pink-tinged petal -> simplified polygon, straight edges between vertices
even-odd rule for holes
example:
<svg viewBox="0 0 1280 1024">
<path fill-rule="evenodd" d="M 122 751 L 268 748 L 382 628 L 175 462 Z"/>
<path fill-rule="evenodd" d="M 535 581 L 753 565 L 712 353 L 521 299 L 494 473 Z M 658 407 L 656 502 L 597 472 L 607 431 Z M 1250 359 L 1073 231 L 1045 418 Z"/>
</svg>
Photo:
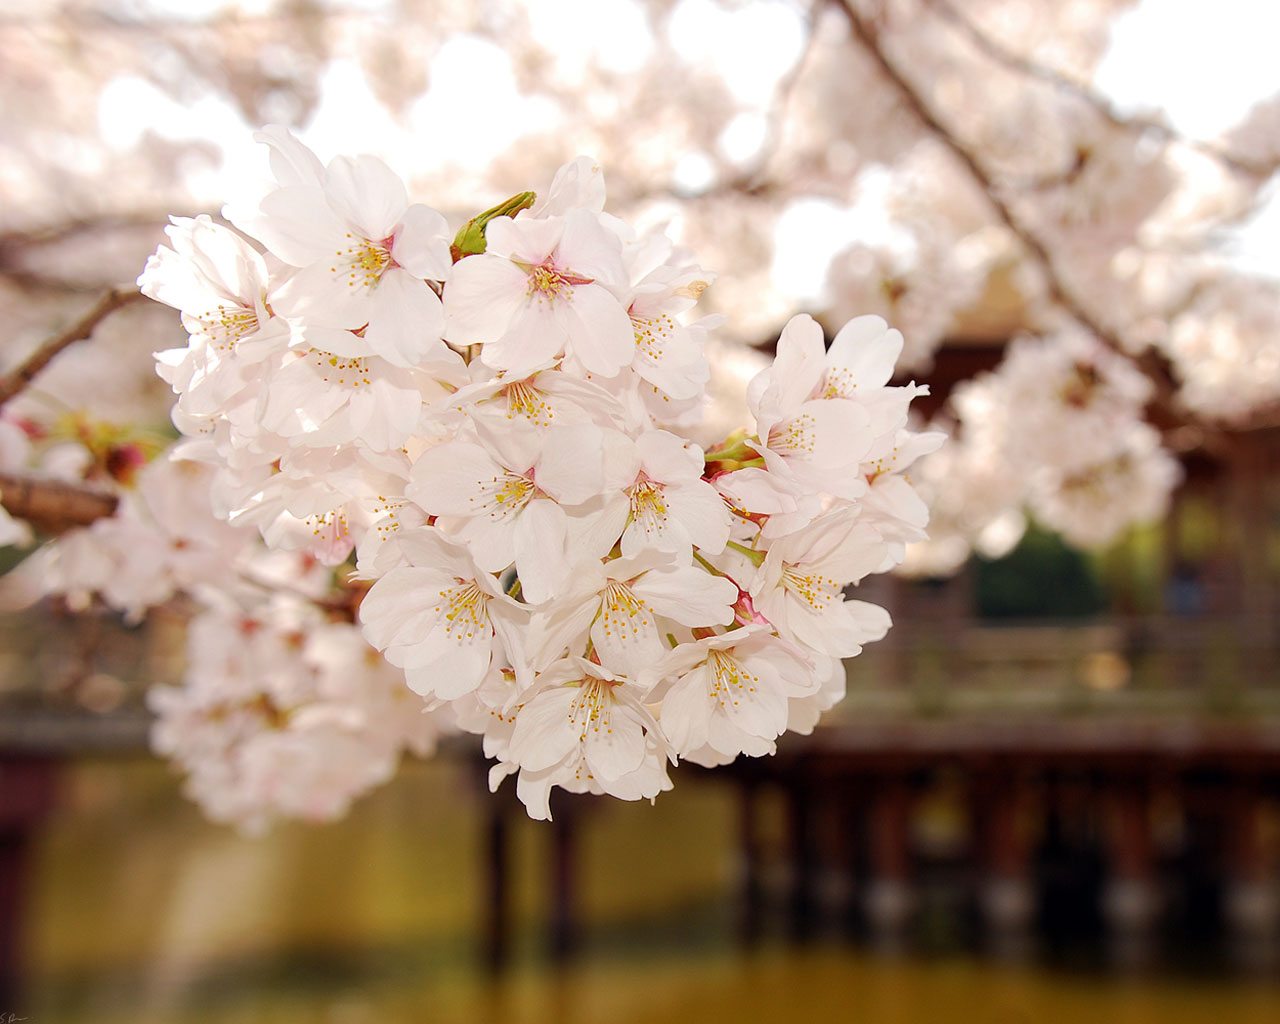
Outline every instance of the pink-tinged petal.
<svg viewBox="0 0 1280 1024">
<path fill-rule="evenodd" d="M 478 687 L 488 671 L 492 658 L 492 631 L 487 627 L 470 637 L 445 634 L 443 630 L 436 631 L 431 638 L 434 642 L 428 646 L 433 656 L 429 661 L 419 667 L 406 669 L 406 680 L 411 689 L 423 696 L 447 700 L 453 700 L 472 692 Z"/>
<path fill-rule="evenodd" d="M 537 462 L 535 480 L 539 488 L 561 504 L 578 505 L 604 492 L 603 438 L 601 429 L 588 423 L 573 426 L 551 427 L 544 436 L 541 458 Z"/>
<path fill-rule="evenodd" d="M 566 214 L 563 234 L 555 253 L 555 264 L 577 276 L 589 278 L 606 288 L 621 290 L 627 288 L 628 281 L 621 257 L 621 243 L 618 237 L 601 225 L 596 215 L 586 210 L 576 209 Z"/>
<path fill-rule="evenodd" d="M 923 531 L 928 524 L 930 511 L 928 506 L 905 478 L 895 475 L 876 477 L 865 499 L 868 507 L 874 508 L 878 515 L 889 515 L 908 527 Z"/>
<path fill-rule="evenodd" d="M 356 227 L 365 238 L 376 242 L 390 237 L 409 204 L 404 182 L 381 160 L 368 154 L 353 158 L 340 156 L 333 159 L 326 169 L 324 185 L 331 205 L 337 214 Z"/>
<path fill-rule="evenodd" d="M 431 569 L 403 566 L 391 570 L 372 586 L 361 603 L 359 615 L 365 639 L 377 649 L 383 650 L 393 642 L 409 616 L 418 614 L 412 595 L 435 576 Z"/>
<path fill-rule="evenodd" d="M 639 722 L 633 719 L 626 708 L 619 705 L 609 697 L 605 697 L 606 702 L 612 703 L 588 729 L 585 736 L 584 756 L 593 774 L 600 780 L 609 781 L 618 779 L 637 769 L 644 760 L 646 746 L 643 732 Z"/>
<path fill-rule="evenodd" d="M 564 511 L 554 502 L 544 499 L 537 499 L 530 502 L 515 521 L 514 536 L 515 564 L 521 583 L 523 596 L 530 604 L 539 604 L 549 599 L 562 589 L 568 578 L 570 565 L 564 549 L 566 524 Z"/>
<path fill-rule="evenodd" d="M 795 639 L 833 657 L 843 658 L 856 656 L 861 650 L 863 644 L 882 639 L 892 624 L 889 613 L 879 606 L 861 601 L 845 601 L 831 606 L 820 616 L 794 610 L 799 607 L 793 602 L 789 604 L 788 625 Z"/>
<path fill-rule="evenodd" d="M 843 397 L 852 397 L 854 385 L 862 391 L 886 385 L 892 376 L 896 362 L 903 346 L 903 338 L 900 332 L 889 328 L 885 320 L 875 315 L 864 315 L 852 319 L 837 332 L 826 359 L 831 368 L 827 373 L 828 386 L 836 388 Z"/>
<path fill-rule="evenodd" d="M 532 671 L 526 651 L 526 642 L 530 617 L 528 608 L 504 597 L 500 597 L 490 602 L 489 609 L 490 622 L 496 639 L 509 664 L 515 672 L 517 688 L 523 689 L 530 684 Z"/>
<path fill-rule="evenodd" d="M 523 768 L 536 772 L 556 765 L 576 749 L 580 739 L 579 731 L 571 713 L 571 708 L 579 694 L 579 687 L 559 686 L 542 690 L 518 712 L 508 751 L 509 756 Z"/>
<path fill-rule="evenodd" d="M 779 339 L 773 368 L 774 380 L 780 407 L 785 410 L 794 408 L 809 399 L 820 381 L 824 368 L 825 352 L 824 335 L 821 327 L 809 314 L 800 314 L 793 317 L 784 327 Z"/>
<path fill-rule="evenodd" d="M 591 626 L 590 635 L 603 666 L 633 677 L 663 657 L 667 649 L 658 630 L 655 612 L 635 591 L 622 584 L 612 583 L 602 594 L 600 615 Z"/>
<path fill-rule="evenodd" d="M 496 340 L 506 333 L 517 313 L 525 306 L 528 296 L 528 278 L 525 272 L 508 260 L 488 254 L 467 257 L 455 265 L 444 290 L 443 300 L 447 339 L 458 346 L 489 343 Z"/>
<path fill-rule="evenodd" d="M 549 303 L 540 300 L 526 302 L 516 312 L 502 337 L 485 342 L 479 357 L 486 366 L 507 371 L 512 376 L 527 374 L 544 366 L 561 355 L 564 349 L 565 333 L 555 313 L 561 302 Z"/>
<path fill-rule="evenodd" d="M 270 147 L 269 164 L 273 175 L 280 186 L 307 185 L 319 185 L 324 172 L 323 165 L 313 152 L 300 142 L 288 129 L 281 125 L 269 125 L 252 135 L 254 140 Z"/>
<path fill-rule="evenodd" d="M 762 425 L 791 416 L 797 408 L 815 393 L 825 367 L 825 349 L 822 328 L 806 313 L 792 318 L 783 328 L 773 363 L 754 377 L 748 385 L 747 397 L 749 409 Z"/>
<path fill-rule="evenodd" d="M 618 493 L 609 497 L 592 501 L 568 510 L 566 544 L 570 560 L 576 562 L 597 562 L 606 557 L 625 530 L 631 504 L 624 494 Z"/>
<path fill-rule="evenodd" d="M 722 689 L 719 702 L 720 715 L 713 715 L 713 721 L 718 718 L 733 724 L 734 730 L 740 730 L 750 736 L 772 741 L 785 729 L 788 710 L 787 697 L 778 689 L 761 678 L 751 678 L 755 674 L 755 664 L 734 658 L 729 652 L 737 675 L 735 679 L 733 670 L 726 672 L 722 680 Z M 728 752 L 725 736 L 718 735 L 713 723 L 710 742 Z"/>
<path fill-rule="evenodd" d="M 526 216 L 518 218 L 497 217 L 488 223 L 485 230 L 486 253 L 535 266 L 546 262 L 560 241 L 565 225 L 564 219 L 558 217 L 544 218 L 531 218 Z M 463 263 L 476 257 L 468 257 Z"/>
<path fill-rule="evenodd" d="M 410 481 L 406 488 L 406 495 L 430 515 L 468 516 L 475 513 L 484 493 L 484 482 L 503 472 L 483 447 L 467 442 L 450 442 L 425 451 L 414 465 Z"/>
<path fill-rule="evenodd" d="M 796 414 L 769 433 L 768 444 L 771 450 L 793 461 L 806 463 L 819 471 L 837 473 L 856 470 L 874 437 L 868 428 L 867 412 L 852 401 L 838 400 L 812 400 L 798 407 Z"/>
<path fill-rule="evenodd" d="M 706 481 L 696 480 L 686 485 L 665 488 L 665 494 L 671 517 L 677 521 L 687 533 L 692 544 L 709 556 L 723 551 L 731 530 L 732 519 L 727 506 L 718 492 Z"/>
<path fill-rule="evenodd" d="M 505 571 L 516 559 L 515 534 L 511 521 L 480 515 L 468 519 L 458 527 L 457 536 L 464 540 L 476 564 L 486 572 L 495 573 Z"/>
<path fill-rule="evenodd" d="M 542 434 L 533 430 L 512 429 L 512 422 L 504 417 L 473 417 L 476 438 L 491 454 L 497 463 L 516 473 L 526 475 L 530 474 L 544 446 Z"/>
<path fill-rule="evenodd" d="M 521 769 L 517 778 L 516 789 L 517 797 L 525 807 L 528 815 L 532 820 L 551 821 L 552 817 L 549 806 L 550 792 L 554 785 L 553 771 L 549 769 L 541 773 L 533 773 Z M 494 786 L 491 780 L 491 792 Z"/>
<path fill-rule="evenodd" d="M 325 387 L 309 356 L 292 360 L 270 378 L 270 386 L 262 391 L 263 402 L 260 414 L 262 425 L 284 437 L 296 437 L 318 429 L 346 404 L 347 398 L 341 389 Z"/>
<path fill-rule="evenodd" d="M 409 368 L 443 357 L 447 350 L 442 339 L 444 324 L 443 309 L 439 298 L 427 284 L 403 270 L 392 268 L 382 274 L 370 297 L 369 320 L 365 336 L 371 351 L 398 366 Z"/>
<path fill-rule="evenodd" d="M 567 304 L 557 300 L 553 305 L 559 324 L 567 336 L 567 346 L 587 370 L 605 377 L 612 377 L 632 362 L 635 349 L 635 340 L 630 318 L 621 304 L 610 291 L 597 284 L 576 285 Z"/>
<path fill-rule="evenodd" d="M 875 468 L 881 472 L 888 473 L 907 469 L 919 458 L 936 451 L 947 441 L 948 435 L 940 431 L 915 432 L 911 431 L 900 431 L 894 439 L 893 451 L 884 458 L 882 462 L 876 464 Z"/>
<path fill-rule="evenodd" d="M 319 187 L 300 185 L 281 189 L 267 195 L 260 203 L 262 218 L 254 222 L 253 233 L 269 250 L 285 262 L 298 267 L 303 267 L 317 261 L 333 259 L 337 252 L 337 241 L 343 239 L 348 228 L 329 206 L 324 193 Z"/>
<path fill-rule="evenodd" d="M 559 168 L 546 192 L 541 194 L 529 213 L 532 219 L 563 215 L 575 208 L 582 208 L 598 213 L 602 211 L 605 203 L 605 186 L 603 174 L 598 163 L 588 156 L 581 156 Z"/>
<path fill-rule="evenodd" d="M 667 431 L 661 430 L 651 430 L 641 434 L 636 440 L 644 472 L 650 478 L 667 484 L 692 481 L 700 478 L 704 467 L 703 452 L 697 445 Z"/>
<path fill-rule="evenodd" d="M 391 253 L 393 259 L 408 272 L 418 278 L 441 281 L 448 279 L 452 265 L 449 246 L 447 221 L 439 212 L 421 204 L 413 204 L 406 211 L 396 231 Z"/>
<path fill-rule="evenodd" d="M 663 698 L 659 720 L 663 732 L 674 749 L 682 757 L 704 745 L 707 741 L 712 705 L 710 697 L 709 667 L 704 663 L 692 669 L 674 684 Z"/>
<path fill-rule="evenodd" d="M 268 276 L 265 261 L 233 230 L 214 223 L 208 215 L 202 215 L 189 222 L 189 254 L 195 268 L 203 278 L 212 284 L 228 298 L 241 299 L 247 308 L 252 308 L 265 289 Z M 173 223 L 165 232 L 176 241 L 175 232 L 183 222 L 177 218 L 170 218 Z M 196 314 L 202 310 L 192 309 Z"/>
<path fill-rule="evenodd" d="M 357 439 L 374 451 L 383 452 L 399 449 L 413 433 L 417 425 L 423 404 L 417 390 L 395 386 L 383 379 L 374 378 L 367 391 L 362 387 L 358 403 L 352 402 L 352 429 Z"/>
<path fill-rule="evenodd" d="M 573 595 L 562 594 L 550 610 L 534 614 L 531 620 L 527 640 L 527 653 L 534 667 L 540 671 L 569 650 L 581 649 L 578 645 L 588 634 L 591 623 L 599 608 L 598 594 L 593 590 L 582 596 L 576 588 Z"/>
<path fill-rule="evenodd" d="M 301 318 L 308 324 L 338 329 L 358 329 L 368 324 L 370 309 L 370 292 L 365 288 L 346 287 L 351 263 L 343 263 L 326 257 L 303 268 L 293 275 L 272 295 L 273 309 L 281 316 Z"/>
<path fill-rule="evenodd" d="M 732 605 L 737 601 L 739 594 L 737 586 L 726 578 L 713 575 L 695 566 L 675 566 L 662 570 L 649 570 L 632 583 L 632 590 L 660 614 L 688 626 L 726 625 L 733 621 Z"/>
<path fill-rule="evenodd" d="M 632 368 L 644 379 L 674 399 L 692 399 L 699 395 L 710 378 L 710 369 L 700 339 L 696 338 L 693 332 L 679 325 L 662 333 L 651 324 L 632 322 L 638 339 Z"/>
</svg>

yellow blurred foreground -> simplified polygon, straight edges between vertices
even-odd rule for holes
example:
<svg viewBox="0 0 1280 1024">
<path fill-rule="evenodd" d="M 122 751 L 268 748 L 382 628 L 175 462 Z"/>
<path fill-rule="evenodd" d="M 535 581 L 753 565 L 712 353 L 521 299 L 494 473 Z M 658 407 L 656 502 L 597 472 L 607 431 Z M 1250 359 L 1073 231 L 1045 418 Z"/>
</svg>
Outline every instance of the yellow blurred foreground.
<svg viewBox="0 0 1280 1024">
<path fill-rule="evenodd" d="M 335 827 L 287 826 L 255 841 L 203 822 L 159 763 L 138 759 L 80 761 L 67 770 L 61 807 L 36 842 L 24 946 L 31 988 L 22 1005 L 0 1009 L 39 1024 L 392 1024 L 396 1022 L 535 1024 L 811 1021 L 1146 1024 L 1255 1024 L 1280 1021 L 1280 986 L 1272 980 L 1225 977 L 1134 976 L 999 964 L 962 954 L 936 958 L 878 956 L 835 943 L 795 951 L 773 942 L 754 952 L 737 949 L 732 938 L 735 818 L 732 788 L 714 779 L 677 770 L 676 788 L 651 807 L 599 800 L 582 819 L 577 841 L 582 949 L 570 968 L 555 970 L 545 955 L 550 836 L 546 825 L 520 820 L 512 827 L 514 966 L 491 978 L 480 966 L 478 935 L 484 883 L 482 852 L 484 796 L 476 791 L 473 768 L 454 758 L 413 766 Z"/>
</svg>

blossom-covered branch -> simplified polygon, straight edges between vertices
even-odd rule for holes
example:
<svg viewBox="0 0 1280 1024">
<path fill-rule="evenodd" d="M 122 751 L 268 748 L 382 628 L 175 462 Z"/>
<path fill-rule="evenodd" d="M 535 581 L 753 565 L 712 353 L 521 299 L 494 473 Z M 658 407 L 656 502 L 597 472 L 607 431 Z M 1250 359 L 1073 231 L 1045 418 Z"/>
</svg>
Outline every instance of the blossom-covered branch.
<svg viewBox="0 0 1280 1024">
<path fill-rule="evenodd" d="M 1167 141 L 1185 145 L 1209 156 L 1235 172 L 1261 180 L 1270 176 L 1276 169 L 1276 161 L 1262 162 L 1249 159 L 1217 145 L 1183 135 L 1161 120 L 1146 117 L 1122 115 L 1108 98 L 1096 90 L 1058 70 L 1046 66 L 1009 50 L 983 31 L 950 0 L 926 0 L 943 18 L 955 27 L 976 49 L 1000 65 L 1047 84 L 1086 103 L 1100 116 L 1115 127 L 1154 133 Z"/>
<path fill-rule="evenodd" d="M 1066 283 L 1049 248 L 1033 229 L 1021 219 L 1003 196 L 999 185 L 985 167 L 977 153 L 948 128 L 909 77 L 885 50 L 876 26 L 859 11 L 855 0 L 837 0 L 838 6 L 846 15 L 852 32 L 919 121 L 961 164 L 980 188 L 1001 222 L 1019 241 L 1041 270 L 1049 297 L 1078 323 L 1115 352 L 1127 356 L 1129 348 L 1117 333 L 1101 321 L 1089 307 Z M 1155 388 L 1154 398 L 1168 409 L 1176 406 L 1176 387 L 1163 358 L 1153 350 L 1135 358 Z"/>
</svg>

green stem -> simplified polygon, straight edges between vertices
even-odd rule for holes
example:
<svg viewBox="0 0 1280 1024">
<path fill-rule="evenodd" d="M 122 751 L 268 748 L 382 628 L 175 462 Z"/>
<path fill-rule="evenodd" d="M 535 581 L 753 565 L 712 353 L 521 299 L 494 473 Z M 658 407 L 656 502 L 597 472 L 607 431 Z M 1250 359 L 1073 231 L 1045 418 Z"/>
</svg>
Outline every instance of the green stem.
<svg viewBox="0 0 1280 1024">
<path fill-rule="evenodd" d="M 732 541 L 728 541 L 726 546 L 740 553 L 749 559 L 755 567 L 759 567 L 764 561 L 766 556 L 765 552 L 749 548 Z"/>
<path fill-rule="evenodd" d="M 759 440 L 754 436 L 750 439 L 744 437 L 733 444 L 704 454 L 704 463 L 729 461 L 744 462 L 762 461 L 757 450 L 748 444 L 748 440 Z"/>
<path fill-rule="evenodd" d="M 692 552 L 693 558 L 709 572 L 715 575 L 720 576 L 725 575 L 698 552 L 695 547 Z"/>
</svg>

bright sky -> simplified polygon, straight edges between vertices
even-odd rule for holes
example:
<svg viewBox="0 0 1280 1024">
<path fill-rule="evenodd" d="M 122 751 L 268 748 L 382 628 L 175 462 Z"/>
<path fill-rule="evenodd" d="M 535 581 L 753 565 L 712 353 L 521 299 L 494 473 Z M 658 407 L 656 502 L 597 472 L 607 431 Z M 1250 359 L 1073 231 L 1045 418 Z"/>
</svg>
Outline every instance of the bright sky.
<svg viewBox="0 0 1280 1024">
<path fill-rule="evenodd" d="M 1179 131 L 1209 139 L 1238 121 L 1256 100 L 1280 91 L 1280 63 L 1273 54 L 1280 34 L 1280 3 L 1275 0 L 1214 0 L 1211 9 L 1189 0 L 1144 0 L 1116 21 L 1110 47 L 1095 83 L 1125 109 L 1163 108 Z M 447 41 L 434 58 L 431 89 L 413 106 L 407 130 L 382 114 L 358 65 L 339 61 L 324 75 L 318 112 L 301 136 L 325 158 L 339 152 L 377 150 L 407 177 L 423 155 L 423 137 L 448 138 L 450 153 L 466 166 L 485 163 L 501 148 L 493 124 L 521 124 L 536 130 L 554 124 L 555 112 L 547 102 L 519 96 L 509 58 L 500 48 L 477 36 L 461 35 Z M 742 101 L 744 112 L 728 123 L 717 144 L 729 159 L 748 161 L 764 139 L 763 115 L 777 80 L 793 66 L 803 48 L 802 14 L 796 0 L 759 0 L 731 13 L 714 0 L 678 0 L 668 21 L 672 45 L 687 62 L 716 68 Z M 650 53 L 654 42 L 636 0 L 594 0 L 590 5 L 554 0 L 526 0 L 534 38 L 557 47 L 557 74 L 569 82 L 581 77 L 594 58 L 624 74 Z M 210 176 L 229 179 L 244 165 L 250 126 L 226 103 L 211 95 L 193 110 L 179 106 L 142 79 L 121 78 L 103 91 L 99 112 L 103 137 L 121 148 L 131 146 L 146 128 L 178 139 L 193 135 L 222 144 L 228 163 Z M 798 300 L 814 301 L 830 255 L 814 238 L 857 237 L 876 242 L 897 241 L 899 235 L 881 214 L 883 184 L 872 178 L 860 183 L 859 198 L 851 208 L 816 199 L 800 199 L 782 214 L 774 276 L 780 288 Z M 1234 246 L 1249 266 L 1280 272 L 1280 205 L 1278 201 Z M 198 18 L 231 8 L 252 11 L 271 6 L 273 0 L 135 0 L 140 10 Z M 689 192 L 707 186 L 714 169 L 708 154 L 692 151 L 677 156 L 674 185 Z M 343 0 L 344 5 L 385 12 L 388 0 Z M 451 97 L 465 87 L 469 97 L 465 117 Z M 218 182 L 210 179 L 201 190 L 218 194 Z"/>
</svg>

